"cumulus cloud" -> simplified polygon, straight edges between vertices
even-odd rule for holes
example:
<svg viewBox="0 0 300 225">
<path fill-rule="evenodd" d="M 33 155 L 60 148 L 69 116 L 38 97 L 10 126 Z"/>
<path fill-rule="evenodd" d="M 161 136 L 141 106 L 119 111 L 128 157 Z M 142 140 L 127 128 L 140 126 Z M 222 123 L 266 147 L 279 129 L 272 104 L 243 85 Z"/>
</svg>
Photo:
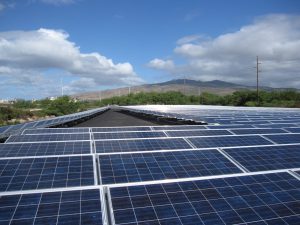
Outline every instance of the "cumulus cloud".
<svg viewBox="0 0 300 225">
<path fill-rule="evenodd" d="M 149 67 L 154 69 L 165 70 L 172 70 L 175 66 L 173 61 L 171 60 L 164 60 L 156 58 L 152 60 L 147 64 L 148 66 Z"/>
<path fill-rule="evenodd" d="M 76 44 L 68 40 L 69 36 L 66 32 L 60 30 L 41 29 L 30 31 L 20 31 L 0 32 L 0 76 L 10 76 L 10 79 L 23 80 L 19 77 L 23 74 L 38 74 L 44 77 L 48 70 L 60 70 L 72 77 L 86 81 L 89 79 L 90 83 L 86 83 L 88 89 L 97 85 L 130 85 L 142 82 L 142 80 L 135 72 L 131 64 L 127 62 L 121 63 L 116 63 L 112 60 L 96 52 L 92 53 L 82 53 Z"/>
<path fill-rule="evenodd" d="M 160 68 L 180 77 L 181 73 L 189 74 L 191 78 L 204 80 L 221 79 L 226 81 L 239 82 L 245 84 L 255 84 L 255 68 L 254 70 L 256 56 L 259 56 L 261 63 L 261 79 L 263 85 L 271 85 L 276 87 L 285 86 L 300 88 L 300 66 L 299 62 L 300 58 L 300 16 L 294 15 L 268 15 L 256 19 L 252 24 L 241 27 L 238 31 L 221 35 L 215 38 L 205 39 L 201 39 L 199 35 L 183 37 L 177 43 L 174 53 L 186 60 L 186 63 L 181 65 L 174 65 L 175 69 Z"/>
</svg>

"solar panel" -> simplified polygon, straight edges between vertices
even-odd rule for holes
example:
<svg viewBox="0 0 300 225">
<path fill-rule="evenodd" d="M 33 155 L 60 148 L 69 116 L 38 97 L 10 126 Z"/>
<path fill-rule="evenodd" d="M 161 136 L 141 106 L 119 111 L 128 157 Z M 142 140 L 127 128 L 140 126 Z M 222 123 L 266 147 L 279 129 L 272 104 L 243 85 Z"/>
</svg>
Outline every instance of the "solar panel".
<svg viewBox="0 0 300 225">
<path fill-rule="evenodd" d="M 92 130 L 92 132 L 114 132 L 131 131 L 151 131 L 151 128 L 149 127 L 99 127 L 97 128 L 91 128 Z"/>
<path fill-rule="evenodd" d="M 277 128 L 271 129 L 267 129 L 269 128 L 263 129 L 258 128 L 256 129 L 231 129 L 230 131 L 238 135 L 247 134 L 264 134 L 281 133 L 287 133 L 287 132 L 283 130 L 278 128 L 277 130 Z"/>
<path fill-rule="evenodd" d="M 298 128 L 286 128 L 284 129 L 292 133 L 300 133 L 300 127 Z"/>
<path fill-rule="evenodd" d="M 300 143 L 300 134 L 283 134 L 279 135 L 264 135 L 264 136 L 273 141 L 277 143 L 278 144 L 283 144 L 296 143 Z"/>
<path fill-rule="evenodd" d="M 147 138 L 162 137 L 166 137 L 166 135 L 162 132 L 152 132 L 148 131 L 146 132 L 126 132 L 108 133 L 93 133 L 93 136 L 95 140 L 112 139 L 122 139 L 139 138 Z"/>
<path fill-rule="evenodd" d="M 256 135 L 251 135 L 253 136 L 229 136 L 209 137 L 201 137 L 189 138 L 187 139 L 193 143 L 197 148 L 207 148 L 224 147 L 243 146 L 268 145 L 272 144 L 272 143 L 261 137 Z"/>
<path fill-rule="evenodd" d="M 296 168 L 300 168 L 300 145 L 288 145 L 284 146 L 273 146 L 240 148 L 226 149 L 224 150 L 233 158 L 237 161 L 243 166 L 251 172 L 268 170 L 289 169 Z"/>
<path fill-rule="evenodd" d="M 102 225 L 101 203 L 99 189 L 93 189 L 89 190 L 63 191 L 39 193 L 23 194 L 3 196 L 0 197 L 0 224 L 18 224 L 22 225 L 33 224 L 85 224 Z"/>
<path fill-rule="evenodd" d="M 32 156 L 36 156 L 57 155 L 80 154 L 87 154 L 91 153 L 91 147 L 89 141 L 76 141 L 72 142 L 60 142 L 38 143 L 18 143 L 4 144 L 0 144 L 0 157 L 11 157 Z"/>
<path fill-rule="evenodd" d="M 71 157 L 59 157 L 16 159 L 0 159 L 0 192 L 8 191 L 29 190 L 49 188 L 68 187 L 78 186 L 93 185 L 94 181 L 93 165 L 92 156 L 75 156 Z"/>
<path fill-rule="evenodd" d="M 89 128 L 40 128 L 36 129 L 30 129 L 24 130 L 23 134 L 52 134 L 69 133 L 89 133 Z"/>
<path fill-rule="evenodd" d="M 226 130 L 193 130 L 191 131 L 166 131 L 167 135 L 171 137 L 180 137 L 197 136 L 207 136 L 224 135 L 231 135 L 233 134 Z"/>
<path fill-rule="evenodd" d="M 255 127 L 260 128 L 280 128 L 293 127 L 297 127 L 297 125 L 295 124 L 283 123 L 281 124 L 266 124 L 260 125 L 262 124 L 258 125 L 254 125 Z"/>
<path fill-rule="evenodd" d="M 123 183 L 145 181 L 171 179 L 207 176 L 225 174 L 239 173 L 242 171 L 216 150 L 197 151 L 192 150 L 190 151 L 186 151 L 145 153 L 125 154 L 105 155 L 99 156 L 99 161 L 101 174 L 102 184 L 106 184 Z"/>
<path fill-rule="evenodd" d="M 101 153 L 124 152 L 147 151 L 155 150 L 159 150 L 182 149 L 191 149 L 191 147 L 184 139 L 180 138 L 174 138 L 170 139 L 145 139 L 125 140 L 121 140 L 115 141 L 117 140 L 103 141 L 95 141 L 96 151 L 97 153 Z"/>
<path fill-rule="evenodd" d="M 275 174 L 267 174 L 216 179 L 160 184 L 110 188 L 115 224 L 213 224 L 295 224 L 299 223 L 300 205 L 300 181 L 287 173 L 279 173 Z"/>
<path fill-rule="evenodd" d="M 242 128 L 255 128 L 251 125 L 235 125 L 231 124 L 233 125 L 207 125 L 206 127 L 209 129 L 227 129 Z"/>
<path fill-rule="evenodd" d="M 90 134 L 88 133 L 74 133 L 72 134 L 46 134 L 26 135 L 17 135 L 11 136 L 7 139 L 6 143 L 10 143 L 27 142 L 41 142 L 60 141 L 79 140 L 90 140 Z"/>
<path fill-rule="evenodd" d="M 198 129 L 196 130 L 201 129 L 206 129 L 206 127 L 202 125 L 174 125 L 172 126 L 153 126 L 152 128 L 155 130 L 187 130 Z"/>
</svg>

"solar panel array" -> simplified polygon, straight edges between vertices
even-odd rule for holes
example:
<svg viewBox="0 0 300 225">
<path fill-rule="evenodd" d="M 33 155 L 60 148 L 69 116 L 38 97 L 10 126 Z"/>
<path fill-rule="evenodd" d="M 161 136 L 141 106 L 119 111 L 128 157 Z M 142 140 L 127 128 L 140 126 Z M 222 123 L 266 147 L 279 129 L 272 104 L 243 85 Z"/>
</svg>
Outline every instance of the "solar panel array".
<svg viewBox="0 0 300 225">
<path fill-rule="evenodd" d="M 36 129 L 39 128 L 45 128 L 59 125 L 67 123 L 74 121 L 100 113 L 105 111 L 108 110 L 108 107 L 103 107 L 101 108 L 93 109 L 77 113 L 66 115 L 48 119 L 30 122 L 23 123 L 15 125 L 6 126 L 0 127 L 0 138 L 5 138 L 9 136 L 9 135 L 20 134 L 24 131 L 26 130 L 27 134 L 28 133 L 36 134 L 35 133 L 41 134 L 43 131 L 43 129 Z M 89 132 L 87 128 L 86 128 L 82 128 L 77 130 L 77 132 L 83 132 L 87 129 L 87 132 Z M 69 131 L 66 133 L 70 133 Z M 46 133 L 48 133 L 47 130 Z"/>
<path fill-rule="evenodd" d="M 300 218 L 300 136 L 299 127 L 300 110 L 281 110 L 225 108 L 178 107 L 174 109 L 161 106 L 162 110 L 152 110 L 138 106 L 126 109 L 185 120 L 206 121 L 207 125 L 191 125 L 89 128 L 41 128 L 35 129 L 29 126 L 21 133 L 9 137 L 0 147 L 0 224 L 121 224 L 125 225 L 144 224 L 299 224 Z"/>
</svg>

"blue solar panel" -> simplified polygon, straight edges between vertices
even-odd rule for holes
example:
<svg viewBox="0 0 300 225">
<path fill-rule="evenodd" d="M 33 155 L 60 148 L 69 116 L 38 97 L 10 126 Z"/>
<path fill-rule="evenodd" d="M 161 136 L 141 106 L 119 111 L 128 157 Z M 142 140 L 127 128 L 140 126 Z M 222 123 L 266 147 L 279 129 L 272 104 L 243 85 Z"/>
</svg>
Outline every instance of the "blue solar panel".
<svg viewBox="0 0 300 225">
<path fill-rule="evenodd" d="M 296 143 L 300 143 L 300 134 L 283 134 L 279 135 L 264 135 L 264 136 L 278 144 L 283 144 Z"/>
<path fill-rule="evenodd" d="M 281 133 L 287 133 L 287 132 L 283 130 L 278 128 L 279 129 L 273 128 L 275 129 L 267 129 L 269 128 L 263 129 L 258 128 L 256 129 L 233 129 L 229 130 L 236 134 L 238 135 L 247 134 L 264 134 Z"/>
<path fill-rule="evenodd" d="M 187 138 L 198 148 L 206 148 L 223 147 L 243 146 L 264 145 L 268 145 L 273 144 L 262 137 L 253 135 L 254 136 L 230 136 L 210 137 L 203 137 Z"/>
<path fill-rule="evenodd" d="M 195 181 L 160 184 L 110 188 L 115 224 L 192 224 L 265 224 L 298 224 L 300 220 L 300 181 L 294 177 L 286 173 L 258 175 Z"/>
<path fill-rule="evenodd" d="M 298 128 L 286 128 L 284 129 L 292 133 L 300 133 L 300 127 Z"/>
<path fill-rule="evenodd" d="M 52 134 L 69 133 L 89 133 L 89 128 L 41 128 L 37 129 L 30 129 L 24 130 L 23 134 Z"/>
<path fill-rule="evenodd" d="M 158 150 L 182 149 L 191 149 L 191 147 L 184 139 L 178 138 L 173 138 L 171 139 L 145 139 L 125 140 L 121 140 L 115 141 L 117 140 L 103 141 L 95 141 L 96 148 L 96 152 L 99 153 L 123 152 L 145 151 Z"/>
<path fill-rule="evenodd" d="M 61 157 L 39 158 L 16 159 L 0 160 L 0 192 L 8 191 L 27 190 L 50 188 L 67 187 L 90 185 L 94 185 L 94 177 L 92 156 L 75 156 L 71 157 Z"/>
<path fill-rule="evenodd" d="M 138 138 L 147 138 L 162 137 L 166 137 L 166 135 L 162 132 L 154 132 L 148 131 L 146 132 L 127 132 L 109 133 L 93 133 L 93 136 L 95 140 L 112 139 L 128 139 L 133 138 L 131 139 Z"/>
<path fill-rule="evenodd" d="M 258 171 L 283 169 L 300 168 L 300 145 L 288 145 L 284 146 L 273 146 L 241 148 L 225 149 L 226 152 L 237 161 L 247 169 L 252 172 Z"/>
<path fill-rule="evenodd" d="M 49 224 L 84 224 L 103 225 L 102 220 L 100 196 L 99 189 L 94 189 L 90 190 L 66 191 L 27 194 L 9 195 L 0 197 L 0 224 L 12 224 L 17 225 L 38 224 L 42 225 Z"/>
<path fill-rule="evenodd" d="M 89 141 L 76 141 L 72 142 L 60 142 L 38 143 L 18 143 L 4 144 L 0 144 L 0 157 L 11 157 L 32 156 L 37 156 L 56 155 L 79 154 L 87 154 L 91 153 L 91 147 Z"/>
<path fill-rule="evenodd" d="M 154 126 L 153 129 L 156 130 L 189 130 L 198 129 L 196 130 L 201 129 L 206 129 L 206 127 L 202 125 L 174 125 L 172 126 L 156 126 L 158 127 Z"/>
<path fill-rule="evenodd" d="M 11 136 L 7 139 L 6 143 L 10 143 L 27 142 L 45 142 L 56 141 L 81 140 L 90 140 L 90 134 L 88 133 L 73 133 L 71 134 L 47 134 L 27 135 L 19 135 Z"/>
<path fill-rule="evenodd" d="M 209 129 L 230 129 L 245 128 L 255 128 L 251 125 L 207 125 L 206 127 Z"/>
<path fill-rule="evenodd" d="M 255 127 L 260 128 L 280 128 L 293 127 L 297 127 L 297 125 L 295 124 L 283 123 L 281 124 L 272 124 L 258 125 L 254 125 Z"/>
<path fill-rule="evenodd" d="M 101 127 L 97 128 L 92 128 L 92 132 L 114 132 L 131 131 L 151 131 L 151 128 L 149 127 Z"/>
<path fill-rule="evenodd" d="M 215 175 L 237 173 L 242 172 L 238 168 L 220 153 L 216 150 L 194 151 L 196 150 L 189 151 L 173 152 L 139 153 L 131 154 L 125 154 L 105 155 L 99 156 L 102 183 L 106 184 L 123 183 L 134 182 L 156 180 L 171 179 L 206 176 Z"/>
<path fill-rule="evenodd" d="M 197 136 L 208 136 L 225 135 L 231 135 L 233 134 L 226 130 L 193 130 L 191 131 L 166 131 L 167 134 L 171 137 L 180 137 Z"/>
</svg>

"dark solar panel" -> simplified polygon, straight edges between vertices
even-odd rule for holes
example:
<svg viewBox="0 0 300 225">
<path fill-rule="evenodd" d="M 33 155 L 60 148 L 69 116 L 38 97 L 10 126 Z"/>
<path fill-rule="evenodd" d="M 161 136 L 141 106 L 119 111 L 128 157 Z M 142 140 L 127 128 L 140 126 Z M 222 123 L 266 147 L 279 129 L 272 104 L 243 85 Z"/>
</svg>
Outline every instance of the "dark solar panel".
<svg viewBox="0 0 300 225">
<path fill-rule="evenodd" d="M 100 127 L 98 128 L 91 128 L 92 130 L 92 132 L 114 132 L 131 131 L 151 131 L 151 128 L 149 127 Z"/>
<path fill-rule="evenodd" d="M 284 129 L 292 133 L 300 133 L 300 128 L 286 128 Z"/>
<path fill-rule="evenodd" d="M 58 133 L 56 134 L 63 133 L 87 133 L 89 132 L 89 128 L 40 128 L 38 129 L 29 129 L 24 131 L 23 134 L 53 134 Z"/>
<path fill-rule="evenodd" d="M 93 189 L 91 190 L 85 190 L 48 192 L 44 193 L 22 194 L 10 196 L 4 196 L 0 197 L 0 224 L 18 224 L 22 225 L 35 224 L 45 225 L 56 224 L 84 224 L 103 225 L 102 220 L 100 196 L 99 189 Z"/>
<path fill-rule="evenodd" d="M 139 138 L 145 138 L 162 137 L 166 137 L 166 135 L 162 132 L 154 132 L 148 131 L 146 132 L 127 132 L 109 133 L 93 133 L 93 136 L 95 140 L 108 139 L 122 139 Z"/>
<path fill-rule="evenodd" d="M 95 141 L 96 148 L 96 152 L 99 153 L 124 152 L 139 151 L 164 150 L 177 149 L 191 149 L 191 147 L 184 139 L 178 138 L 173 138 L 171 139 L 147 139 L 125 140 L 121 140 L 115 141 L 117 140 L 107 141 Z"/>
<path fill-rule="evenodd" d="M 300 181 L 287 173 L 280 173 L 276 174 L 271 174 L 247 176 L 207 180 L 136 186 L 110 188 L 115 224 L 213 224 L 298 224 L 300 211 Z"/>
<path fill-rule="evenodd" d="M 0 160 L 0 192 L 5 191 L 30 190 L 35 189 L 66 187 L 90 185 L 94 185 L 94 177 L 92 156 L 75 156 L 71 157 L 61 157 L 39 158 L 16 159 Z"/>
<path fill-rule="evenodd" d="M 225 149 L 226 152 L 237 161 L 247 169 L 252 172 L 258 171 L 271 170 L 283 169 L 300 168 L 300 145 L 288 145 L 286 146 L 277 146 L 259 147 L 239 148 L 229 149 Z"/>
<path fill-rule="evenodd" d="M 251 125 L 207 125 L 206 127 L 209 129 L 229 129 L 244 128 L 255 128 Z"/>
<path fill-rule="evenodd" d="M 40 142 L 59 141 L 78 140 L 90 140 L 90 134 L 88 133 L 75 133 L 71 134 L 47 134 L 27 135 L 19 135 L 11 136 L 9 137 L 11 138 L 7 139 L 6 143 L 28 142 Z"/>
<path fill-rule="evenodd" d="M 277 143 L 278 144 L 283 144 L 296 143 L 300 143 L 300 134 L 283 134 L 279 135 L 264 135 L 264 136 L 273 141 Z"/>
<path fill-rule="evenodd" d="M 156 126 L 158 127 L 154 126 L 153 129 L 156 130 L 187 130 L 198 129 L 196 130 L 201 129 L 206 129 L 206 127 L 202 125 L 178 125 L 180 126 L 175 125 L 173 126 Z"/>
<path fill-rule="evenodd" d="M 203 137 L 187 138 L 198 148 L 205 148 L 220 147 L 241 146 L 266 145 L 273 144 L 262 137 L 253 135 L 254 136 L 230 136 L 210 137 Z"/>
<path fill-rule="evenodd" d="M 215 175 L 237 173 L 242 172 L 238 168 L 220 153 L 216 150 L 197 151 L 193 150 L 189 151 L 173 152 L 166 152 L 144 153 L 127 154 L 105 155 L 99 156 L 102 183 L 105 184 L 124 183 L 133 182 L 157 180 L 170 179 L 195 177 Z"/>
<path fill-rule="evenodd" d="M 79 154 L 87 154 L 91 153 L 91 147 L 89 141 L 76 141 L 72 142 L 60 142 L 38 143 L 18 143 L 4 144 L 0 144 L 0 157 L 11 157 L 32 156 L 37 156 L 56 155 Z"/>
<path fill-rule="evenodd" d="M 256 128 L 258 129 L 231 129 L 230 131 L 238 135 L 247 134 L 264 134 L 281 133 L 287 133 L 287 132 L 283 130 L 278 128 L 270 129 L 266 128 L 268 129 L 262 129 Z"/>
<path fill-rule="evenodd" d="M 254 125 L 255 127 L 260 128 L 280 128 L 293 127 L 297 127 L 297 125 L 295 124 L 283 123 L 281 124 L 270 124 L 258 125 Z"/>
<path fill-rule="evenodd" d="M 226 135 L 231 135 L 233 134 L 226 130 L 193 130 L 191 131 L 166 131 L 167 134 L 171 137 L 180 137 L 197 136 L 209 136 Z"/>
</svg>

